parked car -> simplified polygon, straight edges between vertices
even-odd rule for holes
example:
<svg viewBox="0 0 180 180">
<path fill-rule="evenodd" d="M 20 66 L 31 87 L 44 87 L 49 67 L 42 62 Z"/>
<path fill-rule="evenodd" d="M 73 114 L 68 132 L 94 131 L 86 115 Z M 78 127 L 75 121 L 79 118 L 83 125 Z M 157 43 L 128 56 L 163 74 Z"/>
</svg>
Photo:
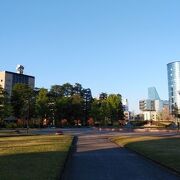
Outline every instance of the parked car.
<svg viewBox="0 0 180 180">
<path fill-rule="evenodd" d="M 57 135 L 63 135 L 63 132 L 60 130 L 55 133 Z"/>
</svg>

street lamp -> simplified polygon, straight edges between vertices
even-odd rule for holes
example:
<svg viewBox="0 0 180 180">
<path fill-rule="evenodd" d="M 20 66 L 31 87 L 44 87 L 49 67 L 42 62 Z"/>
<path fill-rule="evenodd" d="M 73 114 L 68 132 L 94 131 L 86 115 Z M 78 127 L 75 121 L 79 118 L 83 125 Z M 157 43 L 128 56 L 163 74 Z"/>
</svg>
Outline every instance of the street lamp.
<svg viewBox="0 0 180 180">
<path fill-rule="evenodd" d="M 27 107 L 27 112 L 26 121 L 26 125 L 27 135 L 29 132 L 29 117 L 30 105 L 30 101 L 29 96 L 27 100 L 26 99 Z"/>
<path fill-rule="evenodd" d="M 55 104 L 56 103 L 52 102 L 50 104 L 49 102 L 49 107 L 52 114 L 52 124 L 54 128 L 55 125 L 55 117 L 54 108 Z"/>
</svg>

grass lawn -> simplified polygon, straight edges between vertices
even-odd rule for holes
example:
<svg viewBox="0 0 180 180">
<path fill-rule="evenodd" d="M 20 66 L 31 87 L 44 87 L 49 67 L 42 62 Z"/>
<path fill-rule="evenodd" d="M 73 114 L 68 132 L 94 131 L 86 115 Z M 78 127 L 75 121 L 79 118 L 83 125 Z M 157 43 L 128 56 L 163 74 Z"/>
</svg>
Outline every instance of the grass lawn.
<svg viewBox="0 0 180 180">
<path fill-rule="evenodd" d="M 151 159 L 155 160 L 173 169 L 174 169 L 180 173 L 180 138 L 178 137 L 163 137 L 143 136 L 136 136 L 132 137 L 126 136 L 122 136 L 120 137 L 114 137 L 112 140 L 118 144 L 126 147 L 136 151 L 150 158 Z"/>
<path fill-rule="evenodd" d="M 3 179 L 23 180 L 30 179 L 35 180 L 56 179 L 60 174 L 61 169 L 65 161 L 66 156 L 72 141 L 72 137 L 68 136 L 49 135 L 43 136 L 31 136 L 9 137 L 0 137 L 0 179 L 5 180 Z"/>
</svg>

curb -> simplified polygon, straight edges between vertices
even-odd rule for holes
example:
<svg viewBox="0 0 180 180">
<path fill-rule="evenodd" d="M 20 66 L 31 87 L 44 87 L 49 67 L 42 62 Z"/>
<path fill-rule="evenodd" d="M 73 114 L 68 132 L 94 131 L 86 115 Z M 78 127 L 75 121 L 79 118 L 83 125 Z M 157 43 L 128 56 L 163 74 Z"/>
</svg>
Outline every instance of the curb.
<svg viewBox="0 0 180 180">
<path fill-rule="evenodd" d="M 115 142 L 111 141 L 112 142 L 116 144 L 118 146 L 127 150 L 140 156 L 147 160 L 148 160 L 158 165 L 162 168 L 166 169 L 167 170 L 171 173 L 172 173 L 177 176 L 180 177 L 180 172 L 162 163 L 147 156 L 142 153 L 139 152 L 133 149 L 126 147 Z"/>
<path fill-rule="evenodd" d="M 67 154 L 64 164 L 60 173 L 60 176 L 58 178 L 59 180 L 63 180 L 65 175 L 65 172 L 70 163 L 70 162 L 72 158 L 73 153 L 76 149 L 76 145 L 78 138 L 77 136 L 74 136 L 72 142 L 72 143 Z"/>
</svg>

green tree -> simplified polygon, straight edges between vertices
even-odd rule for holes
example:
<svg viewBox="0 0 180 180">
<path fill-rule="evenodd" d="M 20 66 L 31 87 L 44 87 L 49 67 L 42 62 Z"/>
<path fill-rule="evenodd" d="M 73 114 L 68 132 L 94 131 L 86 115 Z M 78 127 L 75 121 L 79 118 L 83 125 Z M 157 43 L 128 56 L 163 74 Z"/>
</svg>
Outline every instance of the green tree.
<svg viewBox="0 0 180 180">
<path fill-rule="evenodd" d="M 121 95 L 117 94 L 112 94 L 108 96 L 107 101 L 107 109 L 110 120 L 111 118 L 112 123 L 115 122 L 117 122 L 119 120 L 123 120 L 124 118 L 124 113 L 122 105 L 122 100 Z"/>
<path fill-rule="evenodd" d="M 36 101 L 36 113 L 37 115 L 41 120 L 42 123 L 43 119 L 47 117 L 48 119 L 49 115 L 49 103 L 48 90 L 43 88 L 41 88 L 38 95 L 37 94 Z"/>
<path fill-rule="evenodd" d="M 91 104 L 91 108 L 90 115 L 94 120 L 96 124 L 100 124 L 102 117 L 101 116 L 100 107 L 101 105 L 99 100 L 95 98 L 95 100 L 94 98 Z"/>
<path fill-rule="evenodd" d="M 91 107 L 90 116 L 93 117 L 94 120 L 96 124 L 107 125 L 108 123 L 108 112 L 106 99 L 93 99 L 92 104 L 91 102 Z"/>
<path fill-rule="evenodd" d="M 33 90 L 27 85 L 25 84 L 17 84 L 13 86 L 11 101 L 13 109 L 13 114 L 14 112 L 15 117 L 22 119 L 28 119 L 28 120 L 34 115 L 35 107 L 35 99 Z"/>
<path fill-rule="evenodd" d="M 12 111 L 12 107 L 11 106 L 9 97 L 7 92 L 0 86 L 0 124 L 3 124 L 4 117 L 5 118 L 11 115 Z"/>
<path fill-rule="evenodd" d="M 75 83 L 75 85 L 73 87 L 73 95 L 78 95 L 83 96 L 83 89 L 81 84 L 77 83 Z"/>
<path fill-rule="evenodd" d="M 64 90 L 63 86 L 59 85 L 53 85 L 53 87 L 52 85 L 49 93 L 53 96 L 56 97 L 60 97 L 64 96 Z"/>
<path fill-rule="evenodd" d="M 78 95 L 74 95 L 70 97 L 62 97 L 57 99 L 56 106 L 56 118 L 60 120 L 65 119 L 67 119 L 69 124 L 73 124 L 74 122 L 74 120 L 81 120 L 83 115 L 83 111 L 82 107 L 83 103 L 83 99 Z"/>
<path fill-rule="evenodd" d="M 50 91 L 49 94 L 50 98 L 53 102 L 55 105 L 55 112 L 54 110 L 55 117 L 57 121 L 64 119 L 68 119 L 69 123 L 71 123 L 72 124 L 76 119 L 83 120 L 85 125 L 85 120 L 87 120 L 89 115 L 91 104 L 92 97 L 91 90 L 89 89 L 84 89 L 81 84 L 77 83 L 74 86 L 69 83 L 65 83 L 67 84 L 60 85 L 56 85 L 52 86 Z"/>
<path fill-rule="evenodd" d="M 69 120 L 70 116 L 71 108 L 71 99 L 68 97 L 60 97 L 62 98 L 58 98 L 56 102 L 56 118 L 59 120 L 65 119 Z"/>
<path fill-rule="evenodd" d="M 99 96 L 100 101 L 101 100 L 103 100 L 107 99 L 108 95 L 107 93 L 102 92 Z"/>
<path fill-rule="evenodd" d="M 83 107 L 82 109 L 83 105 L 83 100 L 81 96 L 79 95 L 73 95 L 71 98 L 71 114 L 72 120 L 75 119 L 73 120 L 81 119 L 82 121 L 83 117 Z"/>
<path fill-rule="evenodd" d="M 81 119 L 83 119 L 83 123 L 84 125 L 87 124 L 87 121 L 90 115 L 91 107 L 92 100 L 92 96 L 91 89 L 87 88 L 89 89 L 83 89 L 82 92 L 82 96 L 81 96 L 83 100 L 83 104 L 82 108 L 83 108 L 84 117 Z"/>
<path fill-rule="evenodd" d="M 99 122 L 103 125 L 113 124 L 114 123 L 119 121 L 117 120 L 123 120 L 124 118 L 124 113 L 121 100 L 121 95 L 117 94 L 113 94 L 109 95 L 109 96 L 104 93 L 103 92 L 100 96 L 99 100 L 95 99 L 92 103 L 91 108 L 91 116 L 92 116 L 94 120 Z"/>
<path fill-rule="evenodd" d="M 70 84 L 70 83 L 66 83 L 62 85 L 63 93 L 64 91 L 64 96 L 69 97 L 71 97 L 73 94 L 73 85 Z"/>
</svg>

